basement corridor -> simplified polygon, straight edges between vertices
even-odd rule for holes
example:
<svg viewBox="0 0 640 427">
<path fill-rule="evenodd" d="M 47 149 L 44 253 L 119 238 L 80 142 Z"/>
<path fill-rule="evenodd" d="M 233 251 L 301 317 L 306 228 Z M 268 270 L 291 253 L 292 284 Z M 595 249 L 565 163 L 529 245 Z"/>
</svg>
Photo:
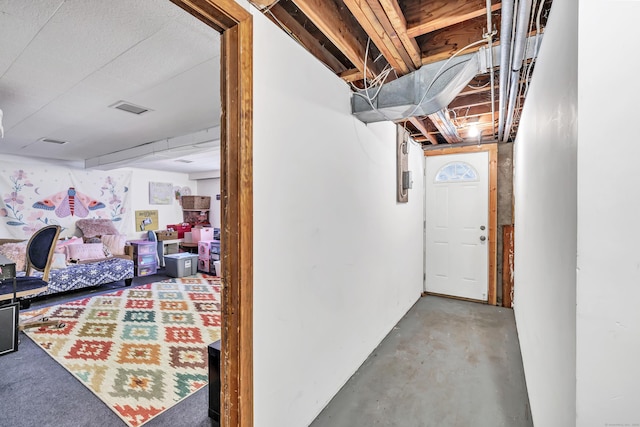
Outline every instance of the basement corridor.
<svg viewBox="0 0 640 427">
<path fill-rule="evenodd" d="M 533 426 L 531 417 L 513 311 L 504 308 L 432 296 L 428 296 L 420 299 L 394 328 L 315 420 L 310 427 L 368 427 L 372 426 L 423 427 L 510 427 Z"/>
</svg>

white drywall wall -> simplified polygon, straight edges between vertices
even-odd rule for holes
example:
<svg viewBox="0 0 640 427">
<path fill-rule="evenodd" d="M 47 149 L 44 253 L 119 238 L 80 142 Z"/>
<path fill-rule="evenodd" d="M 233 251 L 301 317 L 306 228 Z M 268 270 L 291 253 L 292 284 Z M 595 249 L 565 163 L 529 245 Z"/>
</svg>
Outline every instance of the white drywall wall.
<svg viewBox="0 0 640 427">
<path fill-rule="evenodd" d="M 575 392 L 576 218 L 577 70 L 577 2 L 566 0 L 554 1 L 522 117 L 514 150 L 515 242 L 515 268 L 514 309 L 534 425 L 565 427 L 575 425 Z"/>
<path fill-rule="evenodd" d="M 637 100 L 640 90 L 636 84 L 640 62 L 634 48 L 640 41 L 640 2 L 584 0 L 580 2 L 579 49 L 579 87 L 578 204 L 577 342 L 577 426 L 640 425 L 640 229 L 638 225 L 640 209 L 640 193 L 637 186 L 640 181 L 637 106 Z"/>
<path fill-rule="evenodd" d="M 410 150 L 410 165 L 414 178 L 409 204 L 397 204 L 396 197 L 395 126 L 390 123 L 364 125 L 350 114 L 350 92 L 348 86 L 272 23 L 256 13 L 254 18 L 254 373 L 255 425 L 263 427 L 307 426 L 419 297 L 422 289 L 422 152 L 413 145 Z"/>
<path fill-rule="evenodd" d="M 182 223 L 183 219 L 182 207 L 177 200 L 173 199 L 171 204 L 167 205 L 158 205 L 149 203 L 149 182 L 171 183 L 175 187 L 189 187 L 194 195 L 196 191 L 196 181 L 188 180 L 188 174 L 163 171 L 158 171 L 143 169 L 125 168 L 123 169 L 132 171 L 132 179 L 131 198 L 133 210 L 158 210 L 158 224 L 160 229 L 166 229 L 167 224 L 173 224 Z M 146 238 L 146 233 L 136 232 L 135 216 L 131 216 L 132 223 L 127 234 L 139 238 Z"/>
</svg>

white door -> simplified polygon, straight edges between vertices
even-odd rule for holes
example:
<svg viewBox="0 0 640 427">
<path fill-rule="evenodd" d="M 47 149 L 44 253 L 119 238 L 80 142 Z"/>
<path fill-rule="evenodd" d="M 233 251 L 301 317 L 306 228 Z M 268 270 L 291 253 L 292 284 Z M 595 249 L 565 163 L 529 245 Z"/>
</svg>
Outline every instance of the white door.
<svg viewBox="0 0 640 427">
<path fill-rule="evenodd" d="M 489 187 L 488 168 L 489 152 L 484 152 L 427 156 L 426 161 L 425 233 L 426 237 L 425 265 L 426 269 L 425 286 L 427 292 L 484 301 L 488 300 L 488 242 L 489 232 L 488 211 Z"/>
</svg>

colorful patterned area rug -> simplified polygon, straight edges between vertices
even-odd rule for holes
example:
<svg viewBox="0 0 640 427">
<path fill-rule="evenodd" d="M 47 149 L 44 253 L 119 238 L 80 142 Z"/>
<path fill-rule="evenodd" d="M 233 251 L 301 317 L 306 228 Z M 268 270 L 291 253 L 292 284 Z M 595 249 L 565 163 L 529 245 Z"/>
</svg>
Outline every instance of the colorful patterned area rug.
<svg viewBox="0 0 640 427">
<path fill-rule="evenodd" d="M 204 386 L 208 383 L 208 345 L 219 339 L 221 318 L 220 309 L 220 280 L 214 277 L 200 274 L 196 276 L 174 279 L 120 290 L 25 313 L 24 317 L 45 314 L 49 318 L 63 321 L 67 325 L 59 330 L 53 327 L 25 330 L 28 336 L 71 373 L 124 420 L 127 425 L 134 427 L 140 426 Z"/>
</svg>

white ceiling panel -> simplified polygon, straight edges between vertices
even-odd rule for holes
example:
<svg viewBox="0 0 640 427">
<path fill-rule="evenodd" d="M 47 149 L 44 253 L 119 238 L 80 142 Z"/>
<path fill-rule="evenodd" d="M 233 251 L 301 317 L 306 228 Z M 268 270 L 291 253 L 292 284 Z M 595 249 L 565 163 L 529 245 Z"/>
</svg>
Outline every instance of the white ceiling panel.
<svg viewBox="0 0 640 427">
<path fill-rule="evenodd" d="M 137 44 L 161 30 L 163 26 L 169 22 L 169 17 L 152 12 L 163 4 L 159 1 L 127 1 L 121 0 L 91 1 L 67 1 L 42 29 L 30 47 L 36 51 L 66 58 L 71 62 L 78 62 L 78 66 L 94 70 L 105 65 Z"/>
<path fill-rule="evenodd" d="M 2 15 L 6 15 L 22 21 L 26 25 L 33 25 L 39 28 L 45 24 L 59 7 L 64 4 L 66 0 L 3 0 L 0 4 L 0 8 Z"/>
<path fill-rule="evenodd" d="M 187 71 L 205 60 L 218 57 L 219 41 L 215 32 L 215 40 L 199 40 L 202 36 L 175 25 L 169 26 L 141 42 L 115 59 L 101 70 L 120 80 L 127 80 L 143 84 L 147 87 L 152 87 L 174 77 L 179 74 Z"/>
<path fill-rule="evenodd" d="M 148 0 L 129 0 L 37 1 L 11 1 L 0 1 L 0 108 L 4 110 L 5 140 L 0 142 L 0 153 L 27 155 L 67 160 L 86 159 L 130 148 L 141 144 L 196 132 L 219 124 L 219 34 L 168 1 Z M 139 116 L 108 107 L 121 99 L 154 110 Z M 171 163 L 171 169 L 166 165 L 157 165 L 165 170 L 202 171 L 202 166 L 168 160 L 161 161 Z M 66 145 L 50 145 L 37 141 L 44 137 L 68 140 Z M 160 157 L 177 156 L 181 153 L 164 153 Z M 199 154 L 200 158 L 218 157 Z"/>
</svg>

